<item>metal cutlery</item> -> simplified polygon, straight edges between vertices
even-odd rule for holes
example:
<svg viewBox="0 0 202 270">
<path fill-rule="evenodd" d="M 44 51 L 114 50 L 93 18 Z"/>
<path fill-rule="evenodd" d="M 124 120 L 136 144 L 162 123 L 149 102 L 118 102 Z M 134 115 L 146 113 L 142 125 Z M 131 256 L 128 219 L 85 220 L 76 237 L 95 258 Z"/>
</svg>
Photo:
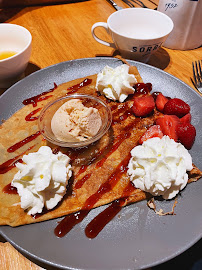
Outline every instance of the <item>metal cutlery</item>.
<svg viewBox="0 0 202 270">
<path fill-rule="evenodd" d="M 112 5 L 117 11 L 123 9 L 123 8 L 119 6 L 112 0 L 107 0 L 111 5 L 112 3 Z"/>
<path fill-rule="evenodd" d="M 147 7 L 142 1 L 138 0 L 121 0 L 124 2 L 129 6 L 131 7 L 135 7 L 133 3 L 134 3 L 144 8 L 148 8 Z"/>
<path fill-rule="evenodd" d="M 192 62 L 193 74 L 194 81 L 193 79 L 192 82 L 197 90 L 201 93 L 202 93 L 202 67 L 201 69 L 202 65 L 202 60 L 197 60 L 199 61 Z"/>
<path fill-rule="evenodd" d="M 135 7 L 134 4 L 134 3 L 142 7 L 143 8 L 149 8 L 140 0 L 121 0 L 128 5 L 128 6 L 132 8 Z M 112 0 L 107 0 L 116 10 L 120 10 L 123 9 L 123 8 L 119 6 Z M 156 3 L 152 2 L 154 1 L 149 0 L 150 2 L 156 5 Z M 154 8 L 156 10 L 157 8 L 158 7 Z"/>
</svg>

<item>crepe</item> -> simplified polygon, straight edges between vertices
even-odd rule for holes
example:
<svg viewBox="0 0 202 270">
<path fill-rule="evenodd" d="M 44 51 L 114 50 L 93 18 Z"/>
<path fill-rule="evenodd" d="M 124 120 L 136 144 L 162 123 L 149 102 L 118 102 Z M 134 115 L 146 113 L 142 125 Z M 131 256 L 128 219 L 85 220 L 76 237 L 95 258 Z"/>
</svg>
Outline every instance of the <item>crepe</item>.
<svg viewBox="0 0 202 270">
<path fill-rule="evenodd" d="M 9 147 L 33 134 L 37 133 L 38 129 L 37 121 L 26 121 L 25 117 L 33 111 L 43 107 L 48 103 L 55 99 L 68 93 L 72 92 L 73 86 L 81 83 L 85 78 L 81 78 L 76 80 L 59 85 L 51 94 L 47 93 L 45 96 L 49 96 L 49 98 L 38 102 L 36 108 L 31 104 L 25 106 L 18 111 L 7 120 L 0 126 L 0 169 L 8 160 L 12 160 L 10 166 L 24 155 L 38 150 L 43 145 L 49 145 L 55 152 L 60 151 L 70 156 L 73 170 L 73 176 L 69 181 L 66 195 L 58 206 L 52 210 L 45 212 L 36 218 L 29 215 L 19 206 L 20 198 L 17 194 L 7 194 L 2 191 L 12 180 L 14 175 L 17 171 L 14 165 L 8 172 L 0 174 L 0 225 L 5 225 L 16 226 L 43 221 L 63 216 L 85 209 L 93 208 L 107 204 L 119 198 L 125 198 L 124 205 L 146 199 L 149 195 L 142 191 L 133 187 L 127 175 L 127 166 L 130 156 L 131 149 L 137 145 L 139 139 L 149 126 L 153 125 L 155 121 L 161 114 L 156 110 L 152 116 L 144 118 L 137 118 L 129 112 L 133 102 L 130 98 L 122 104 L 115 102 L 108 102 L 112 110 L 113 121 L 110 129 L 100 140 L 86 148 L 75 150 L 59 147 L 51 144 L 38 134 L 35 139 L 24 145 L 13 152 L 9 153 L 7 150 Z M 90 84 L 80 88 L 75 92 L 89 94 L 97 96 L 95 87 L 96 81 L 96 75 L 92 75 L 87 77 L 93 81 Z M 198 168 L 195 167 L 189 175 L 189 181 L 196 181 L 202 174 Z M 136 76 L 138 82 L 142 82 L 140 75 L 135 67 L 131 67 L 129 71 Z M 100 98 L 106 101 L 106 97 L 100 96 Z M 38 111 L 35 116 L 39 114 Z"/>
</svg>

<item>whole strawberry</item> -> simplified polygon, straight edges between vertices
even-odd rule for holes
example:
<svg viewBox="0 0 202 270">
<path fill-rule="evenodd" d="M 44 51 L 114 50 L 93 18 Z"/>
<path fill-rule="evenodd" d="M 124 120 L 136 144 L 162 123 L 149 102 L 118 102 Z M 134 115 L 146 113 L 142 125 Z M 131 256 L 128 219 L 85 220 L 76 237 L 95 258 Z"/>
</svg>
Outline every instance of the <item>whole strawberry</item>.
<svg viewBox="0 0 202 270">
<path fill-rule="evenodd" d="M 176 130 L 178 137 L 179 140 L 188 150 L 191 149 L 192 146 L 195 140 L 196 132 L 196 130 L 194 126 L 189 123 L 181 123 L 177 126 Z"/>
<path fill-rule="evenodd" d="M 170 99 L 165 105 L 163 111 L 164 114 L 173 115 L 175 115 L 179 117 L 183 117 L 184 115 L 188 114 L 190 110 L 190 106 L 182 100 L 177 98 L 172 98 L 174 99 Z"/>
</svg>

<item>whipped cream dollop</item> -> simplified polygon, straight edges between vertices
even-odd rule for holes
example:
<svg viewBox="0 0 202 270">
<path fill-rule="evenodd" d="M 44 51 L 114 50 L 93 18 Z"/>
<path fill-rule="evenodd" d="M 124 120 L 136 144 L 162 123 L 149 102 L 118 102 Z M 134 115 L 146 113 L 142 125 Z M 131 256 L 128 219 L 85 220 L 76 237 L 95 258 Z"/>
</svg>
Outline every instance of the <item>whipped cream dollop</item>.
<svg viewBox="0 0 202 270">
<path fill-rule="evenodd" d="M 188 175 L 186 172 L 191 170 L 193 168 L 192 163 L 192 158 L 187 150 L 181 143 L 177 143 L 172 139 L 167 136 L 163 136 L 161 139 L 157 137 L 149 139 L 142 144 L 133 148 L 131 152 L 132 157 L 131 158 L 128 165 L 128 175 L 130 176 L 130 180 L 134 183 L 135 187 L 150 193 L 155 196 L 161 195 L 165 199 L 171 199 L 175 197 L 186 185 L 188 180 Z"/>
<path fill-rule="evenodd" d="M 19 170 L 15 175 L 12 181 L 12 186 L 16 187 L 19 195 L 21 198 L 21 206 L 24 210 L 28 210 L 28 214 L 31 215 L 42 212 L 44 205 L 48 210 L 55 207 L 58 203 L 62 199 L 66 192 L 66 188 L 68 181 L 72 174 L 71 165 L 69 164 L 70 158 L 60 152 L 53 154 L 51 148 L 47 146 L 42 146 L 37 152 L 24 155 L 22 159 L 24 163 L 17 163 L 16 166 Z"/>
<path fill-rule="evenodd" d="M 133 85 L 138 82 L 137 81 L 134 74 L 129 74 L 129 66 L 125 64 L 113 68 L 105 65 L 104 69 L 97 75 L 96 88 L 100 93 L 104 95 L 109 99 L 113 100 L 114 101 L 119 100 L 117 101 L 122 102 L 129 96 L 127 95 L 132 94 L 136 91 L 133 87 Z"/>
</svg>

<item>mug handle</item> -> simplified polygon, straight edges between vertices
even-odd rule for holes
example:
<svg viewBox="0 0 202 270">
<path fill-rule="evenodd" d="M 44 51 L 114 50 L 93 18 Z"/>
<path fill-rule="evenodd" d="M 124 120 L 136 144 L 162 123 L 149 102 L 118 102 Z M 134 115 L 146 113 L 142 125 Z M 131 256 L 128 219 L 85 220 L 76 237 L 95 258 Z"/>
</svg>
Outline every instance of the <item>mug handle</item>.
<svg viewBox="0 0 202 270">
<path fill-rule="evenodd" d="M 114 43 L 110 43 L 99 38 L 97 36 L 95 33 L 95 28 L 99 27 L 103 27 L 110 36 L 109 29 L 107 23 L 102 22 L 98 22 L 96 23 L 92 26 L 91 31 L 93 38 L 98 42 L 106 46 L 107 46 L 111 47 L 116 48 L 115 44 Z"/>
</svg>

